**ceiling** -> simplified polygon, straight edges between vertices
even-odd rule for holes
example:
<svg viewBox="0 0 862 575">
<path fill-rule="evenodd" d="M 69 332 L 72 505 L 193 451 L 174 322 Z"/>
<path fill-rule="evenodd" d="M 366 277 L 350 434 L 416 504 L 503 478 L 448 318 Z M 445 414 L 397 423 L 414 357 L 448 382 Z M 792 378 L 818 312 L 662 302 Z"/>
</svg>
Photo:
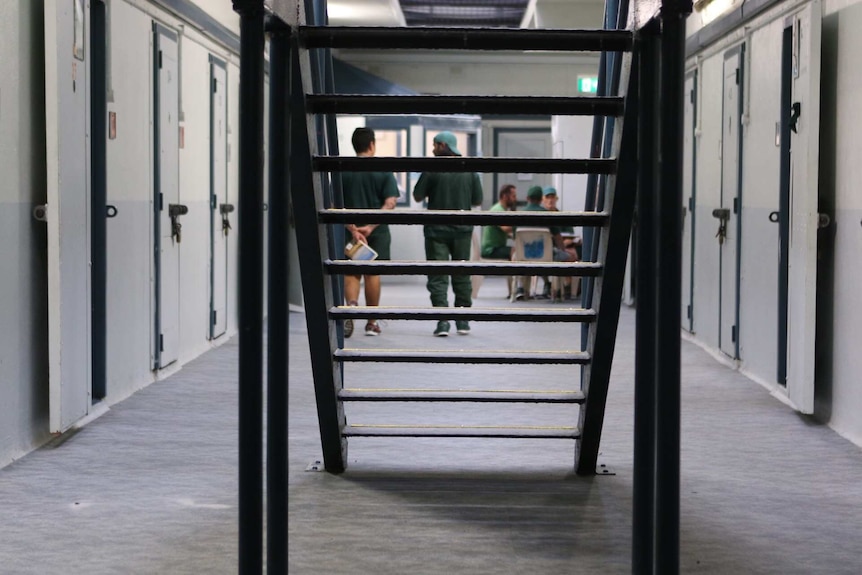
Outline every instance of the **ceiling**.
<svg viewBox="0 0 862 575">
<path fill-rule="evenodd" d="M 408 26 L 466 26 L 519 27 L 530 0 L 400 0 L 400 6 Z"/>
<path fill-rule="evenodd" d="M 425 26 L 557 28 L 591 28 L 600 27 L 604 0 L 327 0 L 327 7 L 330 26 Z"/>
</svg>

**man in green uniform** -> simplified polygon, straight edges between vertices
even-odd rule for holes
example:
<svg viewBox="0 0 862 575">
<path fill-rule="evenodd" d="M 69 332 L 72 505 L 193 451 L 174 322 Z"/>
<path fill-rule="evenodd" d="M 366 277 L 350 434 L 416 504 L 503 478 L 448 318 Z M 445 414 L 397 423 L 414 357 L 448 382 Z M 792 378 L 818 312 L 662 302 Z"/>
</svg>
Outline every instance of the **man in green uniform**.
<svg viewBox="0 0 862 575">
<path fill-rule="evenodd" d="M 432 173 L 422 173 L 414 188 L 413 197 L 417 202 L 426 201 L 429 210 L 470 210 L 472 206 L 481 205 L 483 195 L 479 176 L 475 173 Z M 428 260 L 470 260 L 472 225 L 425 225 L 424 230 L 426 256 Z M 433 307 L 448 307 L 447 295 L 450 276 L 438 275 L 429 275 L 426 283 Z M 472 288 L 470 276 L 452 275 L 452 285 L 455 296 L 454 307 L 472 307 Z M 433 152 L 435 156 L 461 156 L 455 135 L 445 131 L 435 135 Z M 439 337 L 448 336 L 450 328 L 449 322 L 444 320 L 438 322 L 434 335 Z M 468 321 L 458 320 L 456 324 L 457 332 L 462 335 L 469 335 L 470 327 Z"/>
<path fill-rule="evenodd" d="M 394 209 L 399 193 L 394 175 L 390 172 L 344 172 L 342 176 L 344 207 L 354 209 Z M 377 260 L 390 260 L 390 252 L 391 236 L 387 224 L 346 224 L 348 242 L 365 243 L 377 252 Z M 352 143 L 357 157 L 373 157 L 376 151 L 376 142 L 374 132 L 369 128 L 362 127 L 355 130 L 352 137 Z M 379 275 L 365 275 L 365 302 L 367 306 L 379 306 L 381 291 Z M 358 304 L 362 275 L 346 275 L 344 279 L 344 288 L 347 305 L 354 306 Z M 375 319 L 368 319 L 365 328 L 365 334 L 369 336 L 380 336 L 381 330 Z M 345 320 L 344 337 L 350 337 L 353 332 L 353 320 Z"/>
<path fill-rule="evenodd" d="M 486 258 L 501 259 L 510 259 L 511 253 L 511 248 L 508 244 L 508 240 L 513 234 L 513 226 L 485 226 L 483 230 L 481 246 L 481 256 Z M 517 190 L 515 185 L 506 184 L 501 187 L 498 195 L 499 199 L 489 210 L 493 212 L 514 211 L 517 200 Z"/>
</svg>

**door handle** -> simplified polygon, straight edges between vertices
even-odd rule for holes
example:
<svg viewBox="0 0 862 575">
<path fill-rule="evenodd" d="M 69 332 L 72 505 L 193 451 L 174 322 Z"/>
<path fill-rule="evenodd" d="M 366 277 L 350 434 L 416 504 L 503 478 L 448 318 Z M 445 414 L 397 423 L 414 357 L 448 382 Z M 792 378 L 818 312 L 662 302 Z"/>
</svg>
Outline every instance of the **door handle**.
<svg viewBox="0 0 862 575">
<path fill-rule="evenodd" d="M 168 214 L 171 220 L 171 236 L 177 243 L 181 243 L 181 230 L 182 226 L 179 221 L 179 217 L 188 213 L 188 208 L 186 205 L 178 204 L 169 204 Z"/>
<path fill-rule="evenodd" d="M 730 216 L 730 212 L 729 208 L 720 208 L 712 210 L 712 216 L 718 219 L 723 220 L 729 220 Z"/>
<path fill-rule="evenodd" d="M 219 211 L 222 217 L 222 222 L 223 226 L 222 230 L 225 236 L 227 236 L 232 228 L 229 218 L 229 214 L 233 212 L 235 208 L 233 204 L 226 203 L 224 204 L 220 204 Z"/>
<path fill-rule="evenodd" d="M 713 209 L 712 213 L 713 217 L 719 219 L 719 227 L 715 237 L 719 238 L 719 244 L 722 245 L 726 237 L 727 229 L 726 224 L 730 217 L 730 210 L 726 208 Z"/>
<path fill-rule="evenodd" d="M 780 218 L 780 212 L 778 211 L 771 211 L 768 217 L 770 222 L 774 223 L 778 223 Z"/>
<path fill-rule="evenodd" d="M 38 221 L 43 222 L 47 222 L 47 204 L 38 205 L 34 206 L 32 213 L 34 218 Z"/>
<path fill-rule="evenodd" d="M 791 109 L 791 114 L 789 122 L 789 126 L 791 130 L 795 133 L 797 133 L 797 123 L 799 118 L 801 114 L 801 102 L 793 102 Z"/>
</svg>

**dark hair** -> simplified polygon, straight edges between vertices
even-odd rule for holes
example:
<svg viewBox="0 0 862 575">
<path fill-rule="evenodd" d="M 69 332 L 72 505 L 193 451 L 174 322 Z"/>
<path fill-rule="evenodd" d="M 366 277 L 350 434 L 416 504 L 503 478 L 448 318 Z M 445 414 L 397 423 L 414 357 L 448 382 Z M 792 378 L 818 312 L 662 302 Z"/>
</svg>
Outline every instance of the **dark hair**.
<svg viewBox="0 0 862 575">
<path fill-rule="evenodd" d="M 355 129 L 352 138 L 352 144 L 356 153 L 362 153 L 368 151 L 372 143 L 375 143 L 375 135 L 372 129 L 365 127 L 360 127 Z"/>
<path fill-rule="evenodd" d="M 516 190 L 516 186 L 512 184 L 505 184 L 499 189 L 498 193 L 498 197 L 501 197 L 503 195 Z"/>
</svg>

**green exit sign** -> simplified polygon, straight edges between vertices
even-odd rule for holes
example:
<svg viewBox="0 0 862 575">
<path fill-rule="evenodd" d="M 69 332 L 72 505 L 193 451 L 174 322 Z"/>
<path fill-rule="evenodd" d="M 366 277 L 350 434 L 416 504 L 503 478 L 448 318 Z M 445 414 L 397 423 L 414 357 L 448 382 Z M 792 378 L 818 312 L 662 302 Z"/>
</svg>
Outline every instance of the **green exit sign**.
<svg viewBox="0 0 862 575">
<path fill-rule="evenodd" d="M 594 76 L 578 76 L 578 88 L 579 92 L 586 93 L 596 93 L 598 85 L 598 78 Z"/>
</svg>

